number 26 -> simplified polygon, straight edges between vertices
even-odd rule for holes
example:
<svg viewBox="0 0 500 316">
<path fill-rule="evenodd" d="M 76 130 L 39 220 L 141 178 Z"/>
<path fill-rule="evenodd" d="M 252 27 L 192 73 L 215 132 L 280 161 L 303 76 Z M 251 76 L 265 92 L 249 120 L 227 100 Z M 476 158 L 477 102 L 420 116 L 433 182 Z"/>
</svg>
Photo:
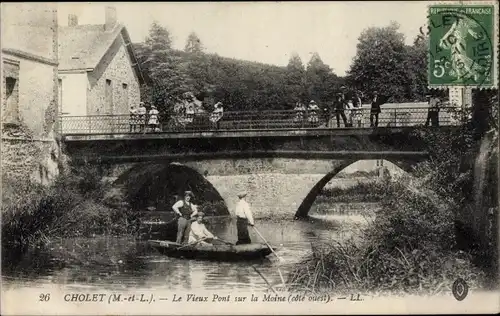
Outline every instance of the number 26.
<svg viewBox="0 0 500 316">
<path fill-rule="evenodd" d="M 39 297 L 39 301 L 45 302 L 50 300 L 50 293 L 46 293 L 48 294 L 40 294 Z"/>
</svg>

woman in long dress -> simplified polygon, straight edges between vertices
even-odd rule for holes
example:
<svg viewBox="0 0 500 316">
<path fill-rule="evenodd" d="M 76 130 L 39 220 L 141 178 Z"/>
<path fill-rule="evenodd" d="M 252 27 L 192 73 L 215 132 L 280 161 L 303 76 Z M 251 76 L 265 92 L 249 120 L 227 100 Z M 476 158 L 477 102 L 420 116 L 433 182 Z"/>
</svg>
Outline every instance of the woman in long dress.
<svg viewBox="0 0 500 316">
<path fill-rule="evenodd" d="M 159 130 L 158 126 L 159 124 L 158 115 L 159 113 L 155 106 L 153 105 L 151 108 L 150 112 L 149 110 L 149 119 L 148 124 L 151 130 L 151 131 L 155 132 Z"/>
</svg>

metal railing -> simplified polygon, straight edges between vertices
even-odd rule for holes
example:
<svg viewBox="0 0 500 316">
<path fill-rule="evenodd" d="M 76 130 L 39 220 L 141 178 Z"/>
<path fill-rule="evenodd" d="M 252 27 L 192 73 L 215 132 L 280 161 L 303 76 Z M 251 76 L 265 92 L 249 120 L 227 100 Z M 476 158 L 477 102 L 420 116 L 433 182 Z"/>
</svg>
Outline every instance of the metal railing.
<svg viewBox="0 0 500 316">
<path fill-rule="evenodd" d="M 148 116 L 112 115 L 66 116 L 60 116 L 59 128 L 60 134 L 110 134 L 196 132 L 211 131 L 260 130 L 306 129 L 323 128 L 331 129 L 342 128 L 371 128 L 370 119 L 371 109 L 363 107 L 353 111 L 349 110 L 344 111 L 347 121 L 347 126 L 339 112 L 339 124 L 337 124 L 336 112 L 329 113 L 321 111 L 309 112 L 301 112 L 293 110 L 275 111 L 230 111 L 224 112 L 222 118 L 216 122 L 211 121 L 213 113 L 198 113 L 190 115 L 176 115 L 169 117 L 159 117 L 159 125 L 150 125 Z M 428 114 L 428 107 L 383 107 L 378 119 L 378 127 L 404 127 L 425 125 Z M 439 126 L 459 125 L 461 121 L 460 114 L 456 107 L 444 107 L 439 110 Z"/>
</svg>

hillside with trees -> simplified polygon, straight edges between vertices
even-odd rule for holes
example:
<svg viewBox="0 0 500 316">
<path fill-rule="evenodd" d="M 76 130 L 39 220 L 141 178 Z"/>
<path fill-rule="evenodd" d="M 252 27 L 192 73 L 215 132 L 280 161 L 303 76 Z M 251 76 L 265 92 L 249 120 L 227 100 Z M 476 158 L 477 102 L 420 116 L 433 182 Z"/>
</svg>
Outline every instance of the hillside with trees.
<svg viewBox="0 0 500 316">
<path fill-rule="evenodd" d="M 323 62 L 318 53 L 313 53 L 306 65 L 297 54 L 292 53 L 288 63 L 285 67 L 224 57 L 214 54 L 206 53 L 200 39 L 194 32 L 189 34 L 183 51 L 172 48 L 172 37 L 167 28 L 153 21 L 149 34 L 144 43 L 134 43 L 136 54 L 147 79 L 147 84 L 143 89 L 142 94 L 144 101 L 157 106 L 161 113 L 170 113 L 174 105 L 182 99 L 183 92 L 191 92 L 204 102 L 204 107 L 210 111 L 215 102 L 222 101 L 226 110 L 269 110 L 292 109 L 299 100 L 305 103 L 313 99 L 323 108 L 330 105 L 341 86 L 346 85 L 348 89 L 361 91 L 365 102 L 374 90 L 391 96 L 391 102 L 423 101 L 426 91 L 426 41 L 417 41 L 411 46 L 405 45 L 403 34 L 399 32 L 399 25 L 392 23 L 386 27 L 374 27 L 366 29 L 360 36 L 356 55 L 345 78 L 337 76 L 329 66 Z"/>
</svg>

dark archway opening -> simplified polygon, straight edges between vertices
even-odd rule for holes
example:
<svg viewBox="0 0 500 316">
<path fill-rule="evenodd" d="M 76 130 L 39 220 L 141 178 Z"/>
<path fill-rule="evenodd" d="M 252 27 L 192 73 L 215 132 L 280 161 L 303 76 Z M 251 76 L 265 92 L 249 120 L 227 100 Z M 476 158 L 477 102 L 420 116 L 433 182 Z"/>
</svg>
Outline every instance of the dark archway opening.
<svg viewBox="0 0 500 316">
<path fill-rule="evenodd" d="M 140 222 L 139 235 L 144 239 L 150 239 L 175 240 L 177 229 L 177 218 L 172 208 L 175 202 L 183 197 L 184 192 L 188 190 L 194 193 L 193 203 L 198 205 L 198 210 L 203 212 L 208 216 L 229 216 L 229 211 L 224 200 L 211 183 L 203 176 L 193 169 L 183 165 L 166 163 L 160 164 L 143 163 L 136 165 L 122 174 L 113 184 L 117 187 L 121 187 L 122 194 L 124 199 L 132 210 L 137 211 Z"/>
<path fill-rule="evenodd" d="M 308 214 L 315 201 L 317 197 L 328 182 L 334 178 L 338 174 L 343 170 L 354 163 L 361 160 L 347 160 L 339 164 L 335 169 L 328 173 L 320 180 L 314 186 L 306 196 L 297 210 L 295 214 L 294 219 L 308 219 Z M 407 172 L 411 172 L 413 166 L 417 162 L 408 160 L 406 161 L 389 161 L 401 169 Z"/>
<path fill-rule="evenodd" d="M 115 185 L 123 186 L 126 200 L 132 209 L 140 211 L 153 210 L 164 212 L 172 212 L 171 207 L 178 199 L 182 198 L 184 192 L 188 190 L 193 192 L 195 196 L 193 200 L 207 216 L 218 216 L 229 215 L 229 212 L 223 199 L 211 183 L 203 176 L 193 169 L 183 165 L 177 164 L 138 164 L 133 167 L 124 173 L 115 181 Z"/>
</svg>

